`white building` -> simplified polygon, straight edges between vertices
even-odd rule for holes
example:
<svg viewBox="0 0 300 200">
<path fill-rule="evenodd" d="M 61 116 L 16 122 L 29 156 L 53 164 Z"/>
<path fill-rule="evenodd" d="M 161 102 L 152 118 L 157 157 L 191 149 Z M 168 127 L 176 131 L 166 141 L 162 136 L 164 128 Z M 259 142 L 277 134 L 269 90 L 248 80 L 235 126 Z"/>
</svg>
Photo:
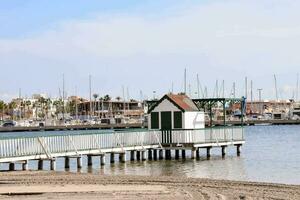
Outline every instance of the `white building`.
<svg viewBox="0 0 300 200">
<path fill-rule="evenodd" d="M 180 129 L 196 129 L 205 128 L 205 123 L 204 112 L 200 111 L 192 100 L 188 96 L 184 95 L 179 95 L 169 94 L 164 96 L 154 105 L 149 109 L 148 114 L 148 125 L 149 129 L 159 129 L 163 130 Z"/>
</svg>

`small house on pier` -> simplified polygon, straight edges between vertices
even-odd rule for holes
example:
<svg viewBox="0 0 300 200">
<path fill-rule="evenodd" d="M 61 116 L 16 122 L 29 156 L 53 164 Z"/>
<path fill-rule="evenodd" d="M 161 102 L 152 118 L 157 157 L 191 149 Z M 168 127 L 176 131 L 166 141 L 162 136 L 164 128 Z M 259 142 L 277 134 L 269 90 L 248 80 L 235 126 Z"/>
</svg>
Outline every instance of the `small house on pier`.
<svg viewBox="0 0 300 200">
<path fill-rule="evenodd" d="M 179 94 L 178 95 L 172 94 L 165 95 L 157 102 L 152 106 L 150 108 L 148 112 L 149 115 L 148 120 L 148 128 L 152 130 L 159 129 L 163 130 L 184 129 L 196 129 L 205 128 L 205 123 L 204 112 L 199 110 L 196 105 L 188 96 Z"/>
</svg>

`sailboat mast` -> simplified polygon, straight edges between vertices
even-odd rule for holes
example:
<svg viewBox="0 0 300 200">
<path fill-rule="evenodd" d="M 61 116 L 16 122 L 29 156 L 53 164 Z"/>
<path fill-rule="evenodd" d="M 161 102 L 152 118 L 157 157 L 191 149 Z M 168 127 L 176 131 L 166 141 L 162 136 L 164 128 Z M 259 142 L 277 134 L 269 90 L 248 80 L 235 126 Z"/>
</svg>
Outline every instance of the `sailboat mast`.
<svg viewBox="0 0 300 200">
<path fill-rule="evenodd" d="M 199 76 L 197 73 L 197 90 L 198 98 L 200 98 L 200 85 Z"/>
<path fill-rule="evenodd" d="M 184 94 L 186 94 L 187 90 L 186 85 L 187 87 L 186 83 L 187 79 L 186 81 L 186 74 L 187 76 L 186 69 L 185 67 L 184 72 Z"/>
<path fill-rule="evenodd" d="M 236 98 L 236 89 L 235 82 L 233 82 L 233 98 Z"/>
<path fill-rule="evenodd" d="M 64 124 L 65 114 L 65 80 L 64 73 L 62 79 L 63 77 L 63 92 L 62 96 L 63 106 L 63 122 Z"/>
<path fill-rule="evenodd" d="M 250 92 L 251 106 L 251 113 L 253 109 L 253 82 L 251 79 L 250 86 Z"/>
<path fill-rule="evenodd" d="M 91 120 L 92 106 L 92 84 L 91 86 L 92 82 L 91 84 L 92 79 L 91 81 L 92 78 L 90 74 L 89 77 L 89 91 L 90 105 L 90 110 L 89 117 Z"/>
<path fill-rule="evenodd" d="M 299 73 L 297 73 L 297 77 L 296 88 L 296 97 L 295 101 L 298 101 L 298 97 L 299 87 Z"/>
<path fill-rule="evenodd" d="M 248 79 L 249 78 L 245 77 L 245 98 L 247 98 L 248 92 Z"/>
<path fill-rule="evenodd" d="M 78 120 L 78 103 L 77 100 L 78 102 L 77 95 L 77 86 L 75 86 L 75 110 L 76 120 Z"/>
<path fill-rule="evenodd" d="M 274 77 L 275 91 L 276 99 L 278 102 L 278 96 L 277 83 L 277 79 L 275 74 L 274 73 Z"/>
</svg>

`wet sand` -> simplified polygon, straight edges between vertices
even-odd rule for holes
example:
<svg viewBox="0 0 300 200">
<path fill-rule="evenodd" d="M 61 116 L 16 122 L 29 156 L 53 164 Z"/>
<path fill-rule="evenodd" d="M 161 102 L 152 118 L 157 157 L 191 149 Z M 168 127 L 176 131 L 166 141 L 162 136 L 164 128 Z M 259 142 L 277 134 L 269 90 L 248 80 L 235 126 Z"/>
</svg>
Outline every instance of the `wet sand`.
<svg viewBox="0 0 300 200">
<path fill-rule="evenodd" d="M 0 172 L 0 199 L 31 199 L 35 200 L 40 199 L 99 199 L 141 199 L 145 200 L 150 199 L 201 199 L 205 200 L 214 199 L 227 200 L 236 199 L 300 199 L 300 185 L 290 185 L 233 181 L 202 179 L 197 179 L 181 177 L 159 177 L 137 176 L 109 176 L 93 174 L 86 174 L 63 172 L 48 172 L 30 171 L 22 172 Z"/>
</svg>

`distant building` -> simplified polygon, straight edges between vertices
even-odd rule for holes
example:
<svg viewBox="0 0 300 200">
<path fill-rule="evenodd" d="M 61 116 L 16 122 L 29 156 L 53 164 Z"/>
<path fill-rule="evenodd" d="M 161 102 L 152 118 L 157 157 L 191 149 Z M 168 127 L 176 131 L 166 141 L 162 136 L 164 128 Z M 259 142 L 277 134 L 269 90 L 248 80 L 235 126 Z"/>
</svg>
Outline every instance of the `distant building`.
<svg viewBox="0 0 300 200">
<path fill-rule="evenodd" d="M 78 114 L 84 116 L 90 115 L 98 117 L 102 119 L 107 118 L 120 118 L 137 119 L 141 119 L 141 118 L 144 114 L 144 103 L 132 100 L 131 101 L 111 100 L 107 101 L 101 100 L 97 101 L 91 101 L 93 102 L 88 101 L 80 102 L 78 105 Z"/>
<path fill-rule="evenodd" d="M 288 113 L 289 111 L 292 107 L 294 103 L 293 102 L 288 100 L 274 101 L 265 100 L 263 101 L 259 101 L 247 102 L 246 113 L 249 114 L 257 114 L 272 113 L 277 112 Z"/>
</svg>

